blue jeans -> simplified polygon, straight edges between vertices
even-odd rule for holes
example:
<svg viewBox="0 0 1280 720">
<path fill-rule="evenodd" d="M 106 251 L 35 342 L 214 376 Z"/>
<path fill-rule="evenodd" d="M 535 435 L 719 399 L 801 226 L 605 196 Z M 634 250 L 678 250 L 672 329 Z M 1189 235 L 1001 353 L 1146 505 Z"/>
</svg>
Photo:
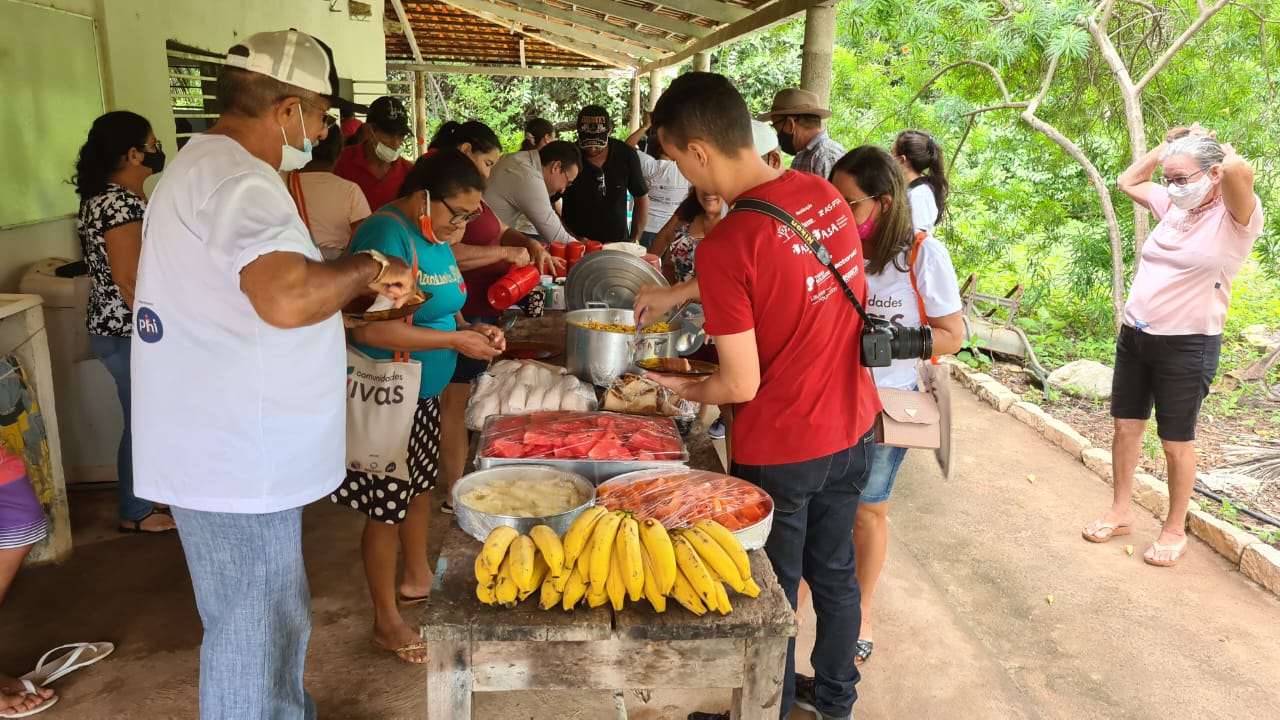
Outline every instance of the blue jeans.
<svg viewBox="0 0 1280 720">
<path fill-rule="evenodd" d="M 888 501 L 898 472 L 907 452 L 907 448 L 881 445 L 874 445 L 871 466 L 869 470 L 867 482 L 861 496 L 860 502 L 867 505 L 880 504 Z"/>
<path fill-rule="evenodd" d="M 126 337 L 104 336 L 90 333 L 89 338 L 91 349 L 104 365 L 114 380 L 123 415 L 123 429 L 117 454 L 117 486 L 119 519 L 123 521 L 138 521 L 154 511 L 151 501 L 138 498 L 133 491 L 134 485 L 132 455 L 130 355 L 131 338 Z"/>
<path fill-rule="evenodd" d="M 304 660 L 311 628 L 310 594 L 301 551 L 301 508 L 265 514 L 240 514 L 197 511 L 172 507 L 187 562 L 204 631 L 200 662 L 199 706 L 202 720 L 313 720 L 316 716 L 315 706 L 303 687 Z"/>
<path fill-rule="evenodd" d="M 767 466 L 749 466 L 733 463 L 732 474 L 760 486 L 771 495 L 775 504 L 772 529 L 765 550 L 792 608 L 796 608 L 799 584 L 802 575 L 810 587 L 817 622 L 815 644 L 811 657 L 815 675 L 816 708 L 826 717 L 849 718 L 857 696 L 856 687 L 861 675 L 854 663 L 855 645 L 861 624 L 860 593 L 856 578 L 852 532 L 861 490 L 865 485 L 873 445 L 870 431 L 856 445 L 828 456 L 802 462 Z M 787 718 L 795 697 L 795 639 L 789 640 L 780 718 Z"/>
</svg>

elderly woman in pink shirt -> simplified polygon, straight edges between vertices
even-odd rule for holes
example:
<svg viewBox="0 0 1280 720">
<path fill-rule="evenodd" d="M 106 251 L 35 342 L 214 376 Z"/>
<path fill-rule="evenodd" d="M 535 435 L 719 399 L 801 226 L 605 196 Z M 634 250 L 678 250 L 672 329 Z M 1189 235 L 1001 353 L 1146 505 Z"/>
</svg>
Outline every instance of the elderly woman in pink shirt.
<svg viewBox="0 0 1280 720">
<path fill-rule="evenodd" d="M 1147 564 L 1174 566 L 1186 550 L 1185 519 L 1198 465 L 1193 444 L 1199 409 L 1217 371 L 1223 330 L 1233 281 L 1263 228 L 1263 210 L 1253 187 L 1254 169 L 1230 147 L 1196 124 L 1189 129 L 1171 130 L 1164 142 L 1131 165 L 1118 178 L 1119 189 L 1152 212 L 1159 221 L 1141 250 L 1141 258 L 1130 290 L 1118 339 L 1112 397 L 1114 497 L 1110 510 L 1083 530 L 1084 539 L 1099 543 L 1129 532 L 1134 519 L 1131 492 L 1142 440 L 1153 405 L 1167 463 L 1170 505 L 1161 533 L 1143 556 Z M 1158 184 L 1150 179 L 1158 165 L 1163 174 Z"/>
</svg>

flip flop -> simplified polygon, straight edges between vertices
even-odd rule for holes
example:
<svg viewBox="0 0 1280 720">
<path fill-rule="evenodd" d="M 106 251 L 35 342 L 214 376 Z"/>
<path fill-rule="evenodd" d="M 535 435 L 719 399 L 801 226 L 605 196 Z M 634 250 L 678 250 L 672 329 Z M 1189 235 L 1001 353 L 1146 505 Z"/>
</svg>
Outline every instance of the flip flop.
<svg viewBox="0 0 1280 720">
<path fill-rule="evenodd" d="M 397 593 L 397 600 L 398 604 L 408 606 L 426 603 L 430 598 L 429 594 L 424 596 L 416 597 L 412 597 Z"/>
<path fill-rule="evenodd" d="M 1131 526 L 1103 522 L 1099 519 L 1082 529 L 1082 537 L 1090 542 L 1097 543 L 1104 543 L 1117 536 L 1129 535 L 1131 532 Z"/>
<path fill-rule="evenodd" d="M 872 654 L 873 648 L 873 640 L 858 639 L 855 644 L 855 664 L 859 666 L 865 665 L 869 660 Z"/>
<path fill-rule="evenodd" d="M 0 713 L 0 718 L 7 720 L 12 719 L 29 717 L 45 711 L 54 705 L 59 700 L 59 696 L 56 695 L 44 700 L 41 704 L 29 710 L 11 713 Z M 33 695 L 37 694 L 37 688 L 34 683 L 23 678 L 19 678 L 27 694 Z"/>
<path fill-rule="evenodd" d="M 19 679 L 44 687 L 77 670 L 99 662 L 114 652 L 115 646 L 109 642 L 99 642 L 95 643 L 74 643 L 58 646 L 45 653 L 38 662 L 34 670 L 24 675 Z M 51 661 L 50 656 L 62 650 L 68 651 Z"/>
<path fill-rule="evenodd" d="M 1180 559 L 1185 553 L 1187 545 L 1187 539 L 1184 537 L 1181 543 L 1174 545 L 1162 545 L 1157 542 L 1153 542 L 1147 552 L 1154 551 L 1157 553 L 1172 553 L 1172 559 L 1165 561 L 1153 560 L 1148 554 L 1144 553 L 1143 560 L 1149 565 L 1161 567 L 1174 567 Z"/>
<path fill-rule="evenodd" d="M 118 526 L 118 532 L 124 534 L 166 534 L 176 532 L 177 528 L 175 527 L 164 530 L 144 530 L 141 525 L 147 519 L 155 515 L 162 515 L 171 516 L 171 512 L 154 509 L 143 517 L 137 520 L 131 521 L 124 521 L 126 526 Z"/>
<path fill-rule="evenodd" d="M 421 650 L 427 650 L 428 644 L 424 641 L 406 645 L 392 650 L 383 647 L 375 642 L 375 647 L 385 652 L 390 652 L 396 655 L 397 658 L 406 663 L 418 665 L 426 663 L 428 659 L 424 658 L 420 661 L 413 660 L 406 657 L 403 653 L 406 653 Z"/>
</svg>

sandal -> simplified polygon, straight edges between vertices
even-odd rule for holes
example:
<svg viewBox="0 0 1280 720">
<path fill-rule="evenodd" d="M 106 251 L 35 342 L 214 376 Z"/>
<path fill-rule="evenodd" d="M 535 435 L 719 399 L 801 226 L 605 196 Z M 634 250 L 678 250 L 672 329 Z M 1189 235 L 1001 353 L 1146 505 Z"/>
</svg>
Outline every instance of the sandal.
<svg viewBox="0 0 1280 720">
<path fill-rule="evenodd" d="M 38 662 L 34 670 L 24 675 L 19 679 L 31 682 L 39 686 L 44 687 L 77 670 L 101 661 L 114 652 L 115 646 L 109 642 L 100 642 L 96 643 L 74 643 L 58 646 L 45 653 Z M 69 650 L 53 661 L 49 661 L 50 656 L 62 650 Z"/>
<path fill-rule="evenodd" d="M 146 530 L 142 528 L 142 523 L 153 516 L 158 515 L 163 515 L 170 516 L 170 513 L 154 509 L 143 517 L 137 520 L 131 520 L 121 521 L 126 524 L 118 526 L 118 532 L 124 534 L 165 534 L 177 531 L 177 526 L 163 530 Z"/>
<path fill-rule="evenodd" d="M 46 699 L 38 705 L 28 710 L 9 713 L 0 713 L 0 718 L 5 720 L 29 717 L 45 711 L 54 705 L 59 700 L 59 696 L 55 695 Z M 34 683 L 29 680 L 18 678 L 23 686 L 27 695 L 38 695 L 38 690 Z"/>
<path fill-rule="evenodd" d="M 451 515 L 456 514 L 452 503 L 447 500 L 441 503 L 440 507 L 440 511 L 444 514 Z"/>
<path fill-rule="evenodd" d="M 429 601 L 430 594 L 418 597 L 413 597 L 404 595 L 397 592 L 397 603 L 405 606 L 421 604 Z"/>
<path fill-rule="evenodd" d="M 428 649 L 428 644 L 424 641 L 409 644 L 395 649 L 388 649 L 376 644 L 374 645 L 383 651 L 393 653 L 402 661 L 409 664 L 424 664 L 428 661 L 425 657 L 420 660 L 414 660 L 407 656 L 406 653 Z"/>
<path fill-rule="evenodd" d="M 1187 540 L 1184 535 L 1183 539 L 1180 543 L 1173 545 L 1162 545 L 1157 542 L 1153 542 L 1151 546 L 1144 555 L 1144 561 L 1149 565 L 1161 567 L 1174 567 L 1180 559 L 1185 553 L 1187 546 Z M 1156 553 L 1170 553 L 1171 557 L 1168 561 L 1154 559 L 1152 555 Z"/>
<path fill-rule="evenodd" d="M 1087 526 L 1082 531 L 1082 537 L 1090 542 L 1097 543 L 1104 543 L 1117 536 L 1129 535 L 1131 532 L 1131 526 L 1103 522 L 1100 518 Z"/>
<path fill-rule="evenodd" d="M 855 665 L 859 666 L 864 665 L 868 662 L 873 650 L 873 640 L 858 639 L 855 644 Z"/>
</svg>

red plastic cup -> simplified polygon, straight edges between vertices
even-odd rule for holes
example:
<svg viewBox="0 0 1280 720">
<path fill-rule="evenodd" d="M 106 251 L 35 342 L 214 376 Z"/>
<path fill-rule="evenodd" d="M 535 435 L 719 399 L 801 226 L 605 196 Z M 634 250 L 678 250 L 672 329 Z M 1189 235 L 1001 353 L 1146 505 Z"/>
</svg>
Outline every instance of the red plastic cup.
<svg viewBox="0 0 1280 720">
<path fill-rule="evenodd" d="M 549 244 L 549 253 L 551 257 L 563 259 L 567 258 L 567 244 L 565 243 L 553 242 Z"/>
<path fill-rule="evenodd" d="M 599 251 L 603 249 L 603 243 L 598 241 L 588 240 L 586 242 L 586 253 L 591 253 Z"/>
<path fill-rule="evenodd" d="M 586 245 L 579 241 L 571 241 L 567 243 L 566 254 L 566 259 L 570 261 L 575 261 L 583 257 L 587 247 Z"/>
<path fill-rule="evenodd" d="M 514 268 L 505 275 L 494 282 L 489 288 L 486 294 L 490 305 L 499 310 L 505 310 L 525 297 L 538 283 L 541 277 L 539 271 L 532 264 L 519 268 Z"/>
</svg>

